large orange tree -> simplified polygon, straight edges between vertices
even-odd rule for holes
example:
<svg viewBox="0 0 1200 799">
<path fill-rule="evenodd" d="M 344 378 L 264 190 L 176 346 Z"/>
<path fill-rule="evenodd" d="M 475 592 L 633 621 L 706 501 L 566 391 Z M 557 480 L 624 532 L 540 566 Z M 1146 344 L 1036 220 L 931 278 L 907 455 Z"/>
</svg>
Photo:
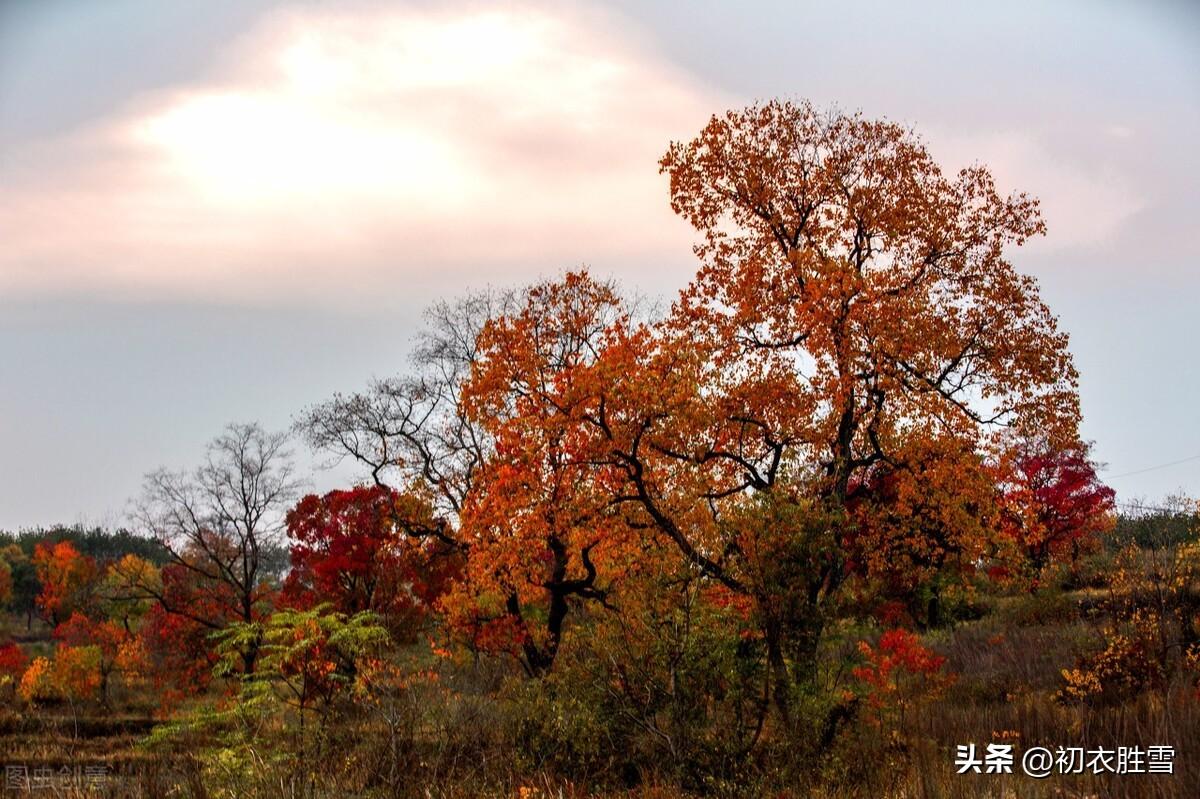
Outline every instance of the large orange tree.
<svg viewBox="0 0 1200 799">
<path fill-rule="evenodd" d="M 750 601 L 773 676 L 775 705 L 787 721 L 791 695 L 811 684 L 829 604 L 850 572 L 847 562 L 857 543 L 854 499 L 883 484 L 890 489 L 874 498 L 871 533 L 877 551 L 900 550 L 888 536 L 905 536 L 918 548 L 953 546 L 954 560 L 975 560 L 987 552 L 983 542 L 997 532 L 980 471 L 1014 427 L 1066 445 L 1077 437 L 1076 375 L 1064 335 L 1040 298 L 1035 280 L 1014 270 L 1005 253 L 1044 229 L 1035 201 L 1023 195 L 1001 196 L 982 166 L 947 176 L 912 132 L 896 124 L 784 102 L 770 102 L 713 118 L 696 139 L 672 145 L 662 160 L 674 210 L 700 232 L 700 271 L 661 323 L 602 327 L 601 348 L 550 372 L 531 354 L 527 369 L 554 388 L 496 410 L 495 434 L 551 429 L 600 474 L 579 485 L 604 486 L 623 526 L 660 541 L 702 575 Z M 537 330 L 512 324 L 503 346 L 480 346 L 477 373 L 488 374 L 494 361 L 537 350 Z M 919 505 L 906 499 L 936 467 L 937 478 Z M 936 552 L 910 561 L 933 570 L 950 559 Z M 526 480 L 546 477 L 539 462 Z M 570 402 L 556 392 L 570 386 Z"/>
<path fill-rule="evenodd" d="M 679 299 L 663 336 L 663 346 L 694 350 L 702 360 L 695 411 L 682 427 L 689 439 L 681 441 L 670 418 L 653 427 L 661 439 L 645 468 L 697 467 L 714 523 L 698 528 L 655 521 L 715 577 L 756 596 L 782 710 L 794 677 L 808 677 L 824 619 L 823 606 L 845 576 L 846 505 L 853 491 L 869 486 L 872 470 L 919 474 L 921 454 L 955 449 L 987 454 L 1006 427 L 1035 428 L 1052 441 L 1074 441 L 1079 413 L 1074 369 L 1064 335 L 1040 297 L 1035 280 L 1014 270 L 1005 252 L 1045 230 L 1035 201 L 1023 195 L 1000 196 L 987 170 L 978 165 L 947 176 L 912 132 L 897 124 L 784 102 L 770 102 L 713 118 L 696 139 L 671 145 L 660 165 L 670 179 L 672 208 L 701 233 L 699 274 Z M 748 493 L 766 495 L 773 509 L 768 527 L 723 521 L 738 515 Z M 652 518 L 659 497 L 640 489 Z M 957 481 L 942 478 L 935 490 L 953 492 Z M 768 568 L 748 568 L 751 552 Z"/>
<path fill-rule="evenodd" d="M 589 421 L 604 413 L 605 356 L 617 349 L 632 325 L 625 304 L 612 286 L 573 272 L 561 280 L 532 285 L 507 313 L 485 323 L 477 339 L 479 355 L 462 393 L 469 414 L 494 441 L 494 455 L 481 465 L 462 515 L 461 534 L 469 549 L 467 576 L 457 595 L 459 618 L 491 637 L 494 644 L 514 650 L 532 675 L 545 672 L 553 666 L 572 606 L 607 606 L 617 577 L 630 568 L 637 552 L 636 534 L 613 498 L 615 487 L 607 442 L 595 436 Z"/>
</svg>

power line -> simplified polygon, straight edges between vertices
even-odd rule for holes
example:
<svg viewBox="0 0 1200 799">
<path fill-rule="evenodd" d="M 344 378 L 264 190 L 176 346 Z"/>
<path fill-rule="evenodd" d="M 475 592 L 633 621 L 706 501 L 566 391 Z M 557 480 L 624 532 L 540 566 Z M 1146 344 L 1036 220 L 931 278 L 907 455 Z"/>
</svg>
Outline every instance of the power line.
<svg viewBox="0 0 1200 799">
<path fill-rule="evenodd" d="M 1171 514 L 1190 515 L 1190 511 L 1182 507 L 1166 507 L 1159 505 L 1149 505 L 1141 502 L 1131 501 L 1126 502 L 1117 502 L 1117 506 L 1127 511 L 1138 511 L 1156 513 Z"/>
<path fill-rule="evenodd" d="M 1105 479 L 1115 479 L 1140 474 L 1165 468 L 1197 460 L 1200 460 L 1200 453 L 1186 458 L 1141 469 L 1115 475 L 1110 475 Z"/>
</svg>

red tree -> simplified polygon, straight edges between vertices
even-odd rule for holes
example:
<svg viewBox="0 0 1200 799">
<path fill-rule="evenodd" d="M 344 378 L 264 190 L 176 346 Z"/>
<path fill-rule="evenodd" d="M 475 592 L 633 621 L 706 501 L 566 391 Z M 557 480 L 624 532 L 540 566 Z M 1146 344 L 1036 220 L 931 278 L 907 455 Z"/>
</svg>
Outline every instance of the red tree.
<svg viewBox="0 0 1200 799">
<path fill-rule="evenodd" d="M 444 524 L 436 517 L 430 503 L 418 495 L 398 492 L 383 486 L 362 486 L 347 490 L 334 490 L 322 496 L 306 495 L 286 517 L 289 534 L 295 542 L 291 549 L 292 569 L 284 589 L 285 602 L 304 607 L 326 599 L 346 614 L 369 610 L 380 613 L 394 635 L 410 637 L 444 591 L 459 567 L 454 552 L 431 532 Z"/>
<path fill-rule="evenodd" d="M 210 628 L 190 618 L 166 611 L 162 605 L 156 603 L 148 611 L 138 632 L 138 636 L 146 654 L 146 672 L 157 688 L 165 690 L 164 700 L 167 705 L 187 695 L 201 692 L 209 683 L 217 658 L 209 640 Z"/>
<path fill-rule="evenodd" d="M 21 676 L 27 664 L 27 658 L 21 648 L 16 643 L 10 642 L 0 646 L 0 678 L 8 677 L 15 681 Z"/>
<path fill-rule="evenodd" d="M 902 606 L 912 621 L 929 627 L 941 625 L 942 599 L 969 585 L 979 563 L 995 559 L 1000 530 L 994 477 L 981 455 L 952 439 L 939 439 L 921 433 L 901 447 L 889 463 L 877 464 L 851 484 L 846 505 L 850 522 L 841 539 L 846 552 L 846 571 L 869 600 L 884 602 L 875 609 L 897 622 L 896 613 Z"/>
<path fill-rule="evenodd" d="M 1042 444 L 1021 446 L 1003 467 L 1003 486 L 1007 526 L 1036 577 L 1052 560 L 1066 556 L 1074 558 L 1089 540 L 1108 526 L 1114 506 L 1115 492 L 1099 480 L 1086 443 L 1076 443 L 1061 449 Z"/>
<path fill-rule="evenodd" d="M 161 580 L 149 588 L 147 595 L 155 600 L 143 618 L 138 634 L 145 651 L 147 673 L 159 687 L 167 687 L 177 695 L 200 690 L 207 685 L 217 658 L 209 635 L 239 619 L 236 592 L 225 582 L 203 578 L 197 572 L 172 562 L 161 569 Z M 255 596 L 256 608 L 269 606 L 273 598 L 260 590 Z"/>
</svg>

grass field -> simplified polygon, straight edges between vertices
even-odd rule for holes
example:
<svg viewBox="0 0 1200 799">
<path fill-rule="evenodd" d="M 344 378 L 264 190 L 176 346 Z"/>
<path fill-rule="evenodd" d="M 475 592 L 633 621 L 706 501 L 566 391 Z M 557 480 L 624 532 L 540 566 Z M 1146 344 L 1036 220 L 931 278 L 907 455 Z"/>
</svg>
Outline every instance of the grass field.
<svg viewBox="0 0 1200 799">
<path fill-rule="evenodd" d="M 1115 797 L 1191 798 L 1200 790 L 1200 705 L 1193 680 L 1184 672 L 1119 702 L 1065 704 L 1056 698 L 1064 686 L 1063 671 L 1075 668 L 1081 653 L 1103 646 L 1103 591 L 1087 589 L 1036 596 L 1017 594 L 982 598 L 979 618 L 924 633 L 921 642 L 944 657 L 954 679 L 936 699 L 899 699 L 884 710 L 865 709 L 843 727 L 817 767 L 791 772 L 784 754 L 773 747 L 769 727 L 746 766 L 706 785 L 682 775 L 669 762 L 643 758 L 633 765 L 619 757 L 592 759 L 580 773 L 563 773 L 569 758 L 548 758 L 540 764 L 522 742 L 502 733 L 522 711 L 505 692 L 494 690 L 503 665 L 441 666 L 445 691 L 413 690 L 391 715 L 353 706 L 330 718 L 306 757 L 297 761 L 294 713 L 271 715 L 248 738 L 229 734 L 236 724 L 162 735 L 167 722 L 149 685 L 119 685 L 106 709 L 93 702 L 23 705 L 9 686 L 0 720 L 0 761 L 28 769 L 31 787 L 23 792 L 9 770 L 5 795 L 144 797 L 277 796 L 583 797 L 588 796 L 667 797 L 708 794 L 793 797 L 997 797 Z M 1107 748 L 1173 746 L 1173 774 L 1055 774 L 1041 781 L 1020 774 L 1019 753 L 1030 746 Z M 956 774 L 955 746 L 974 743 L 982 750 L 989 743 L 1012 743 L 1019 755 L 1013 774 Z M 33 653 L 48 644 L 49 629 L 38 622 L 21 643 Z M 172 711 L 176 722 L 206 703 L 198 697 Z M 87 784 L 86 767 L 102 767 L 103 776 Z M 560 727 L 565 740 L 573 734 L 568 722 Z M 24 624 L 14 617 L 8 624 L 17 632 Z M 215 683 L 209 700 L 222 694 Z"/>
</svg>

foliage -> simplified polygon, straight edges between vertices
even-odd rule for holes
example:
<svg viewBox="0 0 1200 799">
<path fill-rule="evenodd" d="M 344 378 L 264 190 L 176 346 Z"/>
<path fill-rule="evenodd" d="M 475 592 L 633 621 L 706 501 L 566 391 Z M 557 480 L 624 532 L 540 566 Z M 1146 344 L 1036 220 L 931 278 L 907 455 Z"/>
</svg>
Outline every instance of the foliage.
<svg viewBox="0 0 1200 799">
<path fill-rule="evenodd" d="M 39 543 L 66 541 L 82 554 L 99 562 L 115 560 L 127 554 L 135 555 L 157 565 L 162 565 L 166 560 L 166 552 L 153 540 L 124 529 L 86 528 L 80 525 L 69 526 L 55 525 L 50 527 L 25 530 L 15 534 L 0 531 L 0 551 L 10 547 L 30 558 Z"/>
<path fill-rule="evenodd" d="M 10 566 L 4 558 L 0 556 L 0 608 L 7 606 L 13 598 L 13 586 L 12 571 Z"/>
<path fill-rule="evenodd" d="M 118 673 L 132 680 L 144 671 L 146 656 L 142 642 L 125 626 L 113 620 L 94 620 L 77 611 L 66 621 L 54 628 L 54 638 L 74 649 L 85 647 L 93 648 L 97 655 L 96 666 L 99 676 L 99 689 L 101 700 L 107 705 L 111 678 Z"/>
<path fill-rule="evenodd" d="M 865 663 L 853 669 L 852 674 L 860 684 L 862 694 L 875 714 L 876 722 L 889 714 L 903 713 L 920 702 L 936 699 L 954 677 L 944 672 L 946 659 L 922 645 L 917 635 L 904 629 L 893 629 L 883 633 L 875 647 L 865 641 L 858 644 Z"/>
<path fill-rule="evenodd" d="M 41 657 L 35 658 L 21 679 L 18 692 L 26 702 L 52 701 L 66 701 L 72 703 L 90 700 L 96 697 L 103 683 L 101 668 L 101 652 L 98 646 L 73 646 L 60 643 L 56 648 L 52 659 Z"/>
<path fill-rule="evenodd" d="M 252 624 L 268 613 L 276 588 L 272 576 L 271 553 L 276 549 L 283 531 L 283 513 L 298 491 L 285 433 L 270 433 L 256 423 L 230 425 L 208 445 L 204 462 L 190 472 L 158 470 L 147 475 L 135 512 L 140 527 L 168 552 L 169 564 L 163 570 L 161 588 L 149 583 L 137 587 L 169 611 L 217 631 L 230 619 Z M 259 648 L 250 640 L 241 654 L 244 672 L 253 672 Z"/>
<path fill-rule="evenodd" d="M 1104 538 L 1109 550 L 1119 550 L 1132 543 L 1142 549 L 1167 549 L 1195 538 L 1196 512 L 1194 501 L 1185 496 L 1173 495 L 1156 504 L 1149 504 L 1144 501 L 1135 501 L 1130 504 L 1127 511 L 1118 516 L 1113 527 Z"/>
<path fill-rule="evenodd" d="M 629 567 L 632 530 L 611 501 L 611 478 L 601 460 L 604 446 L 579 425 L 602 410 L 596 403 L 597 355 L 627 318 L 623 304 L 612 288 L 576 272 L 560 281 L 534 285 L 512 315 L 489 321 L 478 335 L 478 347 L 484 354 L 462 392 L 470 417 L 495 438 L 495 456 L 482 465 L 463 509 L 461 537 L 468 546 L 467 577 L 448 601 L 458 625 L 474 629 L 476 645 L 490 639 L 522 658 L 529 674 L 544 674 L 555 661 L 570 607 L 584 603 L 606 604 L 615 575 Z"/>
<path fill-rule="evenodd" d="M 871 586 L 881 600 L 902 602 L 910 618 L 933 628 L 945 621 L 945 599 L 972 589 L 980 563 L 1003 563 L 1012 558 L 1000 533 L 995 484 L 983 459 L 959 440 L 917 436 L 906 445 L 898 462 L 875 465 L 853 484 L 848 501 L 853 524 L 845 536 L 848 572 Z"/>
<path fill-rule="evenodd" d="M 160 570 L 155 564 L 132 553 L 126 553 L 116 560 L 108 564 L 97 591 L 100 602 L 100 615 L 119 621 L 127 630 L 136 627 L 154 605 L 153 595 L 162 590 L 162 579 Z"/>
<path fill-rule="evenodd" d="M 700 271 L 663 321 L 636 324 L 610 288 L 580 273 L 532 288 L 515 308 L 483 327 L 466 395 L 477 420 L 494 434 L 498 464 L 485 471 L 464 519 L 472 548 L 467 571 L 491 606 L 515 617 L 530 672 L 544 672 L 561 639 L 561 620 L 573 605 L 612 600 L 632 554 L 651 536 L 651 552 L 688 564 L 754 606 L 782 722 L 791 727 L 790 699 L 811 690 L 824 625 L 847 577 L 850 499 L 885 467 L 900 475 L 945 468 L 929 509 L 894 499 L 887 525 L 876 526 L 885 543 L 916 552 L 909 568 L 941 569 L 939 534 L 957 534 L 961 517 L 984 515 L 978 457 L 1002 444 L 999 428 L 1040 429 L 1054 446 L 1077 439 L 1076 375 L 1063 337 L 1030 278 L 1015 273 L 1002 253 L 1043 230 L 1035 202 L 1021 195 L 1002 198 L 981 166 L 946 178 L 915 136 L 898 125 L 774 101 L 713 118 L 695 140 L 672 145 L 660 164 L 670 178 L 672 207 L 702 235 Z M 998 528 L 985 518 L 963 530 L 962 563 L 986 551 Z M 527 608 L 548 620 L 544 631 L 529 628 Z"/>
<path fill-rule="evenodd" d="M 27 660 L 23 650 L 16 643 L 8 642 L 0 646 L 0 674 L 10 677 L 18 676 L 24 672 Z"/>
<path fill-rule="evenodd" d="M 606 717 L 607 708 L 592 693 L 587 683 L 574 683 L 562 675 L 556 674 L 532 681 L 520 681 L 511 685 L 506 697 L 512 704 L 507 737 L 518 743 L 519 768 L 526 771 L 551 770 L 557 773 L 593 776 L 612 769 L 614 755 L 626 749 L 615 738 L 623 732 Z"/>
<path fill-rule="evenodd" d="M 394 636 L 410 641 L 416 635 L 461 565 L 455 551 L 427 532 L 445 523 L 435 516 L 429 499 L 412 494 L 401 494 L 380 485 L 306 496 L 287 514 L 287 527 L 294 544 L 291 550 L 292 568 L 284 588 L 285 601 L 304 606 L 326 601 L 333 602 L 339 611 L 351 614 L 369 610 L 381 616 Z"/>
<path fill-rule="evenodd" d="M 17 686 L 28 665 L 28 659 L 24 651 L 16 643 L 11 642 L 0 645 L 0 688 L 6 692 Z"/>
<path fill-rule="evenodd" d="M 14 542 L 0 547 L 0 561 L 3 561 L 9 575 L 11 595 L 8 600 L 9 605 L 13 610 L 26 615 L 27 625 L 32 623 L 34 612 L 37 608 L 37 599 L 41 592 L 42 588 L 37 575 L 37 571 L 29 556 L 22 547 Z M 31 553 L 34 545 L 30 543 L 29 549 Z"/>
<path fill-rule="evenodd" d="M 191 776 L 198 796 L 407 796 L 448 784 L 465 795 L 545 794 L 582 795 L 640 785 L 646 795 L 851 795 L 850 774 L 868 795 L 956 795 L 912 776 L 902 789 L 862 773 L 924 762 L 979 718 L 1004 719 L 974 741 L 1020 739 L 1014 718 L 1038 719 L 1029 729 L 1093 735 L 1092 719 L 1160 720 L 1130 732 L 1186 731 L 1200 677 L 1200 557 L 1190 507 L 1113 520 L 1113 499 L 1078 432 L 1077 378 L 1065 340 L 1036 286 L 1009 263 L 1011 250 L 1044 230 L 1034 199 L 1000 195 L 983 166 L 946 175 L 914 132 L 895 124 L 789 102 L 766 102 L 712 118 L 693 140 L 672 144 L 661 160 L 674 210 L 697 230 L 699 271 L 666 313 L 654 313 L 584 271 L 433 307 L 410 373 L 310 409 L 298 425 L 310 442 L 364 465 L 370 483 L 297 499 L 285 435 L 231 424 L 192 471 L 150 473 L 137 511 L 140 539 L 120 532 L 109 543 L 82 531 L 18 537 L 0 551 L 0 599 L 27 613 L 35 600 L 50 622 L 0 649 L 0 678 L 16 683 L 24 713 L 153 708 L 164 722 L 149 737 L 154 759 Z M 1093 592 L 1049 580 L 1050 569 L 1087 553 L 1107 541 Z"/>
<path fill-rule="evenodd" d="M 22 699 L 27 702 L 31 702 L 51 696 L 51 680 L 52 670 L 51 661 L 45 657 L 37 657 L 30 664 L 23 675 L 20 682 L 18 692 Z"/>
<path fill-rule="evenodd" d="M 205 787 L 216 796 L 243 796 L 247 790 L 268 790 L 277 773 L 294 794 L 315 795 L 315 786 L 342 769 L 325 761 L 332 741 L 330 723 L 334 717 L 347 719 L 355 715 L 356 701 L 339 702 L 356 692 L 355 700 L 365 699 L 369 688 L 361 676 L 378 672 L 381 656 L 392 640 L 376 615 L 366 611 L 350 616 L 333 610 L 328 602 L 306 610 L 284 609 L 254 623 L 234 622 L 214 636 L 218 658 L 214 674 L 230 680 L 234 692 L 214 701 L 206 702 L 182 719 L 157 729 L 147 742 L 150 747 L 169 751 L 181 746 L 197 759 Z M 258 669 L 249 673 L 243 670 L 242 654 L 248 645 L 259 646 Z"/>
<path fill-rule="evenodd" d="M 102 661 L 103 656 L 100 647 L 95 645 L 75 646 L 60 644 L 55 649 L 52 687 L 57 694 L 69 700 L 86 700 L 95 698 L 103 684 Z"/>
<path fill-rule="evenodd" d="M 1067 703 L 1085 701 L 1091 703 L 1114 705 L 1127 700 L 1148 689 L 1162 689 L 1165 675 L 1143 637 L 1137 634 L 1125 634 L 1109 627 L 1103 632 L 1106 642 L 1102 651 L 1080 658 L 1074 668 L 1062 670 L 1063 686 L 1056 695 L 1059 700 Z"/>
<path fill-rule="evenodd" d="M 85 605 L 94 591 L 98 570 L 94 560 L 81 554 L 68 540 L 55 543 L 44 542 L 36 545 L 32 560 L 42 587 L 37 600 L 38 606 L 49 621 L 56 625 L 77 609 Z"/>
<path fill-rule="evenodd" d="M 1115 491 L 1100 482 L 1095 465 L 1089 458 L 1088 446 L 1081 443 L 1056 448 L 1041 443 L 1021 445 L 1001 466 L 1006 533 L 1013 538 L 1024 557 L 1035 587 L 1042 573 L 1052 561 L 1067 559 L 1076 564 L 1080 554 L 1096 547 L 1100 535 L 1112 527 Z"/>
<path fill-rule="evenodd" d="M 261 660 L 259 673 L 243 677 L 245 684 L 255 690 L 268 684 L 283 702 L 297 708 L 301 714 L 310 709 L 326 709 L 353 684 L 365 660 L 377 654 L 392 641 L 387 630 L 379 624 L 379 617 L 367 610 L 351 616 L 334 610 L 326 603 L 307 610 L 279 610 L 260 623 L 235 623 L 216 635 L 218 660 L 216 672 L 219 676 L 237 675 L 241 664 L 241 654 L 250 641 L 258 641 Z"/>
<path fill-rule="evenodd" d="M 659 557 L 659 570 L 641 569 L 627 580 L 620 615 L 607 615 L 588 626 L 586 637 L 581 635 L 577 653 L 558 675 L 559 686 L 569 686 L 572 696 L 587 697 L 598 713 L 610 745 L 607 753 L 623 753 L 613 764 L 629 775 L 662 772 L 700 790 L 713 790 L 722 782 L 744 777 L 747 758 L 759 746 L 766 728 L 770 694 L 764 644 L 752 603 L 690 569 L 673 570 Z"/>
<path fill-rule="evenodd" d="M 1189 660 L 1200 642 L 1200 527 L 1198 515 L 1193 517 L 1189 538 L 1169 547 L 1143 549 L 1131 543 L 1116 558 L 1108 583 L 1108 595 L 1104 605 L 1110 619 L 1103 631 L 1104 647 L 1097 652 L 1080 656 L 1074 668 L 1062 671 L 1064 685 L 1058 696 L 1063 702 L 1082 701 L 1111 704 L 1126 700 L 1140 692 L 1165 690 L 1174 674 L 1189 667 Z"/>
</svg>

